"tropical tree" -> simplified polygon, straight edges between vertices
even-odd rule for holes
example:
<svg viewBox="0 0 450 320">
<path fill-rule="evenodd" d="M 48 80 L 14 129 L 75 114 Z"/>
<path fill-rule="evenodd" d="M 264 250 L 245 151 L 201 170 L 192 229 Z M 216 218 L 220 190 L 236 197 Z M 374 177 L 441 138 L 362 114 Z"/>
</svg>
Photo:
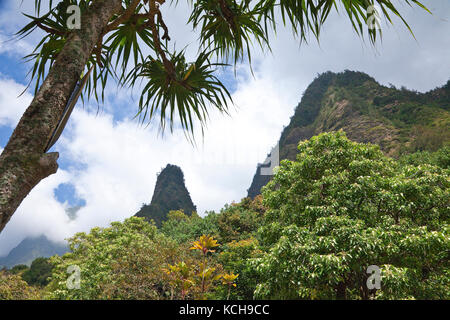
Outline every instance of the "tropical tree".
<svg viewBox="0 0 450 320">
<path fill-rule="evenodd" d="M 214 238 L 208 235 L 201 235 L 198 239 L 192 243 L 190 250 L 199 251 L 201 256 L 188 262 L 182 261 L 173 265 L 169 264 L 164 270 L 168 277 L 171 285 L 171 298 L 186 299 L 186 298 L 203 300 L 207 299 L 216 288 L 215 284 L 224 276 L 227 276 L 226 280 L 232 284 L 235 280 L 230 278 L 230 274 L 221 274 L 222 266 L 215 261 L 211 256 L 220 245 Z"/>
<path fill-rule="evenodd" d="M 225 243 L 247 239 L 255 234 L 262 221 L 265 209 L 262 205 L 262 198 L 260 194 L 253 199 L 249 198 L 244 198 L 238 203 L 233 203 L 224 207 L 217 216 L 218 239 L 223 243 Z"/>
<path fill-rule="evenodd" d="M 177 210 L 175 211 L 170 211 L 167 215 L 167 220 L 163 222 L 160 231 L 167 236 L 175 240 L 179 243 L 185 243 L 194 241 L 197 238 L 204 234 L 209 234 L 213 236 L 216 236 L 218 232 L 217 223 L 217 219 L 218 215 L 214 212 L 210 212 L 202 218 L 195 212 L 190 216 L 186 215 L 182 210 Z"/>
<path fill-rule="evenodd" d="M 226 287 L 225 290 L 218 290 L 217 295 L 219 299 L 229 299 L 227 298 L 242 300 L 251 300 L 254 298 L 254 294 L 256 287 L 260 280 L 259 274 L 257 272 L 250 263 L 253 259 L 261 256 L 263 252 L 260 250 L 258 242 L 254 237 L 238 241 L 234 241 L 224 244 L 218 257 L 218 261 L 223 267 L 225 271 L 231 274 L 235 273 L 239 276 L 233 281 L 236 286 L 230 296 L 230 286 Z"/>
<path fill-rule="evenodd" d="M 69 240 L 70 252 L 61 257 L 57 256 L 52 257 L 51 261 L 54 266 L 49 284 L 46 289 L 48 293 L 46 297 L 52 299 L 168 299 L 170 284 L 163 271 L 162 267 L 168 264 L 173 264 L 180 259 L 190 261 L 186 254 L 188 247 L 181 246 L 174 241 L 159 233 L 154 225 L 147 223 L 143 218 L 131 217 L 122 222 L 112 222 L 109 228 L 94 228 L 88 233 L 78 233 Z M 71 286 L 66 285 L 76 276 L 79 270 L 79 286 L 75 284 Z"/>
<path fill-rule="evenodd" d="M 22 279 L 30 285 L 41 286 L 46 286 L 48 283 L 52 273 L 53 265 L 50 263 L 49 258 L 39 257 L 32 261 L 30 268 L 26 270 L 22 273 Z"/>
<path fill-rule="evenodd" d="M 40 293 L 38 289 L 34 287 L 30 286 L 22 279 L 20 275 L 10 273 L 4 270 L 0 270 L 0 300 L 33 300 L 40 299 Z"/>
<path fill-rule="evenodd" d="M 31 22 L 18 32 L 18 36 L 26 36 L 40 28 L 46 34 L 27 58 L 34 62 L 30 75 L 36 84 L 34 98 L 20 120 L 0 157 L 0 231 L 2 230 L 24 198 L 43 179 L 57 171 L 58 152 L 47 153 L 48 148 L 60 132 L 63 117 L 76 101 L 75 88 L 86 84 L 84 93 L 97 99 L 101 99 L 109 77 L 114 77 L 121 85 L 132 86 L 144 79 L 138 109 L 142 122 L 159 114 L 161 128 L 164 129 L 168 120 L 171 129 L 177 113 L 183 128 L 193 134 L 193 122 L 196 117 L 202 125 L 207 118 L 209 106 L 225 113 L 231 100 L 228 91 L 214 73 L 215 69 L 230 61 L 235 64 L 246 58 L 251 61 L 251 42 L 263 47 L 269 47 L 269 33 L 280 24 L 291 27 L 294 35 L 305 41 L 309 32 L 318 39 L 320 29 L 332 10 L 341 5 L 357 33 L 362 35 L 367 24 L 370 41 L 374 42 L 380 34 L 379 28 L 372 26 L 377 14 L 384 16 L 392 24 L 391 15 L 398 16 L 409 27 L 391 0 L 301 0 L 204 0 L 190 1 L 192 10 L 188 23 L 200 33 L 200 49 L 197 59 L 190 63 L 186 61 L 183 50 L 170 52 L 167 44 L 171 39 L 160 9 L 166 0 L 49 0 L 48 9 L 41 6 L 43 0 L 35 0 L 36 17 L 30 16 Z M 418 0 L 403 0 L 410 5 L 414 4 L 426 9 Z M 81 21 L 78 26 L 76 14 L 79 10 Z M 374 4 L 378 5 L 381 12 L 372 10 Z M 80 78 L 84 73 L 86 82 L 80 83 Z M 213 57 L 219 62 L 211 62 Z"/>
<path fill-rule="evenodd" d="M 259 231 L 264 255 L 251 261 L 253 266 L 262 279 L 256 289 L 256 296 L 261 298 L 294 299 L 449 299 L 450 285 L 449 277 L 450 219 L 450 170 L 427 164 L 413 165 L 400 165 L 392 159 L 385 157 L 376 145 L 360 144 L 348 140 L 343 132 L 322 134 L 299 144 L 297 161 L 283 160 L 271 183 L 263 188 L 264 205 L 268 208 L 263 225 Z"/>
</svg>

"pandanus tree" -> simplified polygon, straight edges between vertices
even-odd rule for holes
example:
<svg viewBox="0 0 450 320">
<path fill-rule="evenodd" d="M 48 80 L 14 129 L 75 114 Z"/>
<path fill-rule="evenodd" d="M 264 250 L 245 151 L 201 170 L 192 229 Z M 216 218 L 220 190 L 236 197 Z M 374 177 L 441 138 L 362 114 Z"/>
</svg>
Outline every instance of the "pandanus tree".
<svg viewBox="0 0 450 320">
<path fill-rule="evenodd" d="M 216 69 L 228 63 L 235 65 L 245 59 L 251 61 L 252 44 L 270 49 L 269 34 L 276 34 L 277 25 L 291 27 L 294 35 L 299 41 L 306 40 L 309 34 L 318 39 L 320 30 L 332 10 L 342 10 L 350 20 L 355 31 L 360 35 L 367 33 L 372 43 L 381 36 L 381 29 L 373 26 L 378 14 L 384 17 L 388 23 L 393 23 L 392 16 L 397 16 L 411 29 L 391 0 L 189 0 L 192 10 L 188 23 L 200 33 L 198 57 L 194 62 L 187 62 L 183 51 L 174 52 L 169 50 L 170 33 L 160 9 L 161 5 L 170 5 L 161 0 L 48 0 L 48 7 L 40 0 L 35 0 L 35 16 L 26 15 L 31 21 L 18 32 L 18 36 L 27 36 L 38 28 L 46 33 L 34 50 L 26 57 L 34 63 L 31 70 L 31 80 L 35 82 L 35 92 L 33 100 L 23 115 L 0 156 L 0 232 L 23 200 L 40 181 L 57 171 L 58 152 L 47 153 L 49 144 L 62 119 L 69 101 L 84 74 L 85 85 L 83 93 L 85 97 L 102 100 L 108 79 L 112 78 L 120 85 L 131 87 L 143 81 L 137 111 L 143 121 L 159 116 L 162 130 L 168 122 L 171 129 L 177 116 L 187 133 L 192 134 L 194 121 L 199 121 L 202 126 L 207 119 L 209 109 L 216 109 L 225 113 L 232 102 L 229 92 L 215 74 Z M 68 22 L 72 16 L 69 6 L 76 6 L 82 20 L 76 28 Z M 403 0 L 410 5 L 415 5 L 427 10 L 418 0 Z M 178 6 L 178 0 L 171 3 Z"/>
</svg>

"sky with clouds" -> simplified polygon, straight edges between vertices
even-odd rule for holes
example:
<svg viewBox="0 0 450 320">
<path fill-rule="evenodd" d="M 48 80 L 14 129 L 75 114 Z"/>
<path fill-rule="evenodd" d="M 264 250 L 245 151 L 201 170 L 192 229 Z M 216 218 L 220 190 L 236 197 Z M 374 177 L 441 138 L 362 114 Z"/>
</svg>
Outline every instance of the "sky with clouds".
<svg viewBox="0 0 450 320">
<path fill-rule="evenodd" d="M 106 102 L 98 108 L 95 102 L 77 105 L 61 138 L 51 150 L 60 152 L 60 168 L 57 173 L 42 181 L 23 202 L 0 236 L 0 256 L 5 255 L 25 237 L 45 234 L 52 240 L 59 241 L 79 231 L 87 231 L 94 226 L 106 226 L 112 221 L 122 220 L 138 211 L 142 204 L 150 202 L 158 172 L 169 163 L 179 165 L 184 173 L 187 187 L 201 215 L 210 210 L 219 210 L 224 204 L 239 200 L 246 195 L 258 162 L 262 162 L 269 151 L 275 145 L 307 86 L 317 75 L 328 70 L 338 72 L 348 69 L 366 72 L 382 84 L 393 84 L 424 92 L 445 84 L 450 78 L 450 2 L 446 0 L 423 0 L 433 14 L 399 3 L 400 10 L 414 31 L 415 39 L 397 19 L 392 27 L 383 23 L 383 39 L 374 47 L 357 36 L 343 13 L 333 13 L 323 28 L 320 43 L 312 40 L 300 45 L 288 29 L 279 28 L 277 34 L 271 37 L 272 53 L 263 52 L 255 48 L 253 56 L 253 76 L 247 64 L 239 65 L 235 77 L 232 69 L 221 73 L 221 77 L 231 91 L 235 105 L 227 116 L 212 112 L 203 138 L 198 134 L 197 143 L 194 147 L 177 127 L 172 133 L 159 134 L 157 124 L 140 125 L 134 116 L 137 109 L 136 92 L 111 86 L 107 90 Z M 12 131 L 32 98 L 30 89 L 18 97 L 26 89 L 29 66 L 21 58 L 31 52 L 42 34 L 37 32 L 22 40 L 11 41 L 13 34 L 27 22 L 20 12 L 32 13 L 33 1 L 4 0 L 0 0 L 0 151 L 5 146 Z M 186 23 L 190 9 L 184 0 L 177 7 L 165 4 L 162 10 L 173 42 L 178 49 L 187 46 L 187 56 L 194 59 L 198 35 Z M 70 220 L 64 210 L 77 205 L 84 205 L 75 218 Z"/>
</svg>

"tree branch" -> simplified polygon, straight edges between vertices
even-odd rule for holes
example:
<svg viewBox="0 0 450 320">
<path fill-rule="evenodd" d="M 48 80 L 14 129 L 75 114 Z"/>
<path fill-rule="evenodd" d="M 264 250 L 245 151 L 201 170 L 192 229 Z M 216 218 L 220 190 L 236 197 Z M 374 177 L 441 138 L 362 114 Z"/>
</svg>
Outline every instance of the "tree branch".
<svg viewBox="0 0 450 320">
<path fill-rule="evenodd" d="M 114 30 L 121 24 L 125 22 L 130 19 L 133 15 L 136 8 L 142 0 L 134 0 L 127 9 L 125 9 L 122 15 L 115 19 L 112 23 L 108 24 L 105 29 L 103 33 L 103 35 L 104 35 L 109 32 Z"/>
<path fill-rule="evenodd" d="M 226 0 L 219 0 L 220 6 L 222 13 L 222 15 L 230 26 L 232 30 L 236 30 L 236 25 L 234 19 L 234 15 L 233 11 L 229 8 L 225 1 Z"/>
<path fill-rule="evenodd" d="M 121 24 L 129 20 L 133 15 L 135 11 L 135 10 L 141 1 L 142 0 L 134 0 L 127 9 L 123 9 L 122 14 L 111 23 L 106 26 L 103 31 L 98 42 L 97 41 L 96 47 L 94 52 L 96 57 L 97 63 L 100 67 L 104 67 L 101 61 L 101 54 L 103 43 L 103 37 L 108 33 L 114 30 Z"/>
</svg>

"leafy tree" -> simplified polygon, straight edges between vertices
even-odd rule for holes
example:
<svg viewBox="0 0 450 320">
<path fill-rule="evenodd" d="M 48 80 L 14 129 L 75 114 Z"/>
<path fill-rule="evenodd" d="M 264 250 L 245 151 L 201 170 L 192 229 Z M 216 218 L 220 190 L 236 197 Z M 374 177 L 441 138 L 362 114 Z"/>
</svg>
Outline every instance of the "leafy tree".
<svg viewBox="0 0 450 320">
<path fill-rule="evenodd" d="M 340 3 L 358 35 L 364 33 L 364 25 L 373 20 L 373 11 L 367 8 L 376 3 L 381 7 L 383 16 L 392 23 L 390 15 L 398 16 L 409 27 L 391 0 L 290 1 L 260 0 L 205 0 L 191 1 L 192 11 L 189 22 L 196 29 L 200 31 L 201 46 L 197 59 L 190 63 L 186 61 L 183 50 L 169 52 L 167 43 L 171 38 L 159 7 L 165 4 L 165 0 L 50 0 L 48 9 L 42 14 L 41 0 L 35 0 L 36 17 L 28 16 L 32 21 L 18 32 L 18 36 L 27 36 L 38 28 L 46 33 L 35 49 L 27 58 L 35 63 L 30 73 L 36 84 L 35 97 L 21 119 L 0 157 L 0 232 L 24 198 L 41 180 L 56 172 L 58 153 L 47 153 L 47 147 L 58 124 L 65 112 L 65 108 L 82 74 L 91 69 L 84 94 L 100 99 L 111 75 L 122 85 L 132 86 L 144 79 L 137 112 L 142 121 L 159 115 L 162 130 L 168 120 L 170 128 L 177 113 L 183 127 L 193 134 L 193 122 L 195 117 L 204 125 L 210 107 L 227 112 L 230 95 L 225 87 L 215 75 L 214 70 L 228 61 L 239 62 L 245 57 L 251 59 L 250 41 L 265 47 L 269 45 L 269 34 L 280 23 L 291 27 L 294 34 L 304 41 L 310 32 L 318 39 L 320 29 L 332 10 Z M 78 5 L 82 16 L 81 29 L 69 29 L 67 9 L 72 4 Z M 378 28 L 368 28 L 370 41 L 375 42 L 379 33 Z M 426 8 L 418 0 L 404 0 L 404 2 Z M 152 52 L 149 56 L 143 56 L 146 48 Z M 210 62 L 216 56 L 220 62 Z"/>
<path fill-rule="evenodd" d="M 9 270 L 8 271 L 9 273 L 14 274 L 21 274 L 30 268 L 28 266 L 23 264 L 20 264 L 15 266 Z"/>
<path fill-rule="evenodd" d="M 218 299 L 228 299 L 251 300 L 254 298 L 254 292 L 258 283 L 260 278 L 259 275 L 249 262 L 253 259 L 261 256 L 262 252 L 259 247 L 258 241 L 254 237 L 238 241 L 234 241 L 224 244 L 221 249 L 222 249 L 218 256 L 218 261 L 226 272 L 235 273 L 240 276 L 233 283 L 237 286 L 231 291 L 231 295 L 228 287 L 218 289 L 216 294 Z"/>
<path fill-rule="evenodd" d="M 239 203 L 234 203 L 225 206 L 218 215 L 217 221 L 218 235 L 220 242 L 225 243 L 246 239 L 255 234 L 262 221 L 265 209 L 262 204 L 262 198 L 259 194 L 253 201 L 251 198 L 245 198 Z"/>
<path fill-rule="evenodd" d="M 208 213 L 203 219 L 194 212 L 191 216 L 186 215 L 183 211 L 177 210 L 175 211 L 170 211 L 168 215 L 168 220 L 163 222 L 161 229 L 160 229 L 162 233 L 180 243 L 184 243 L 193 241 L 197 238 L 204 234 L 208 234 L 212 236 L 216 237 L 218 233 L 217 220 L 218 215 L 213 212 Z"/>
<path fill-rule="evenodd" d="M 39 292 L 36 288 L 30 286 L 24 281 L 22 280 L 21 276 L 16 274 L 12 274 L 2 270 L 0 273 L 0 300 L 33 300 L 41 298 Z"/>
<path fill-rule="evenodd" d="M 55 299 L 169 299 L 169 284 L 162 270 L 162 266 L 175 263 L 179 259 L 183 259 L 188 250 L 165 236 L 158 232 L 155 226 L 145 222 L 143 218 L 131 217 L 122 222 L 113 222 L 109 228 L 93 228 L 89 234 L 79 233 L 69 240 L 70 252 L 61 257 L 57 256 L 51 258 L 54 268 L 50 284 L 48 286 L 49 298 Z M 67 271 L 69 266 L 78 266 L 80 271 L 80 289 L 68 289 L 66 284 L 70 275 Z"/>
<path fill-rule="evenodd" d="M 212 292 L 216 289 L 217 282 L 222 279 L 222 283 L 227 286 L 229 293 L 237 276 L 232 273 L 221 274 L 222 266 L 215 261 L 211 256 L 220 245 L 214 238 L 208 235 L 203 235 L 194 241 L 190 250 L 200 251 L 200 258 L 187 263 L 184 260 L 173 265 L 169 264 L 164 270 L 170 279 L 171 289 L 171 299 L 175 298 L 182 299 L 191 298 L 204 300 L 212 296 Z"/>
<path fill-rule="evenodd" d="M 381 153 L 378 146 L 351 142 L 343 132 L 321 134 L 299 144 L 297 161 L 284 160 L 270 183 L 263 189 L 264 205 L 268 207 L 264 223 L 259 232 L 265 254 L 251 262 L 254 268 L 262 278 L 256 289 L 256 296 L 261 298 L 294 299 L 298 298 L 319 299 L 449 299 L 450 285 L 449 277 L 450 217 L 450 170 L 430 165 L 400 165 Z M 376 264 L 381 270 L 381 290 L 369 290 L 367 267 Z"/>
<path fill-rule="evenodd" d="M 399 160 L 400 163 L 406 165 L 413 165 L 417 166 L 419 165 L 428 164 L 438 166 L 445 169 L 450 169 L 450 145 L 441 148 L 435 152 L 424 151 L 420 151 L 402 156 Z"/>
<path fill-rule="evenodd" d="M 34 260 L 31 265 L 29 269 L 25 271 L 22 275 L 23 280 L 25 280 L 29 285 L 46 286 L 49 281 L 53 267 L 48 258 L 39 257 Z"/>
</svg>

